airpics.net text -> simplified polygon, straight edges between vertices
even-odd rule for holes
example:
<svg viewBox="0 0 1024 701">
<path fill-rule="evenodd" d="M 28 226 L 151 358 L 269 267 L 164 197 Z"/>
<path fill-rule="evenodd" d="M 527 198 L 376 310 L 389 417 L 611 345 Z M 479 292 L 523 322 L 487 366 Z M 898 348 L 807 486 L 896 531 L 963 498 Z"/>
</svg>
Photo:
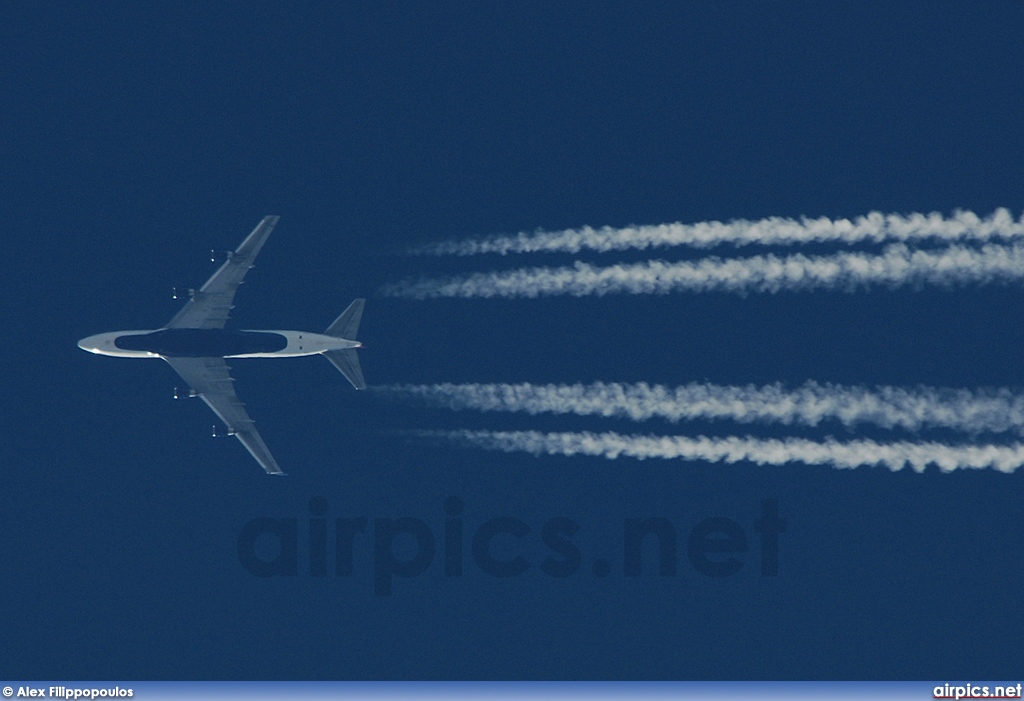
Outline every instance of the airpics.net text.
<svg viewBox="0 0 1024 701">
<path fill-rule="evenodd" d="M 237 537 L 237 552 L 242 568 L 256 577 L 295 577 L 300 575 L 300 558 L 306 560 L 304 570 L 311 578 L 327 577 L 332 569 L 335 577 L 353 577 L 357 556 L 372 553 L 373 591 L 378 596 L 392 595 L 395 578 L 412 578 L 426 573 L 436 559 L 439 541 L 427 520 L 409 516 L 372 519 L 362 516 L 328 517 L 328 501 L 317 495 L 308 501 L 309 517 L 257 517 L 244 524 Z M 574 538 L 582 529 L 578 521 L 564 516 L 546 519 L 537 532 L 521 518 L 505 516 L 470 521 L 463 516 L 463 500 L 452 495 L 445 500 L 440 543 L 442 567 L 445 577 L 463 576 L 467 543 L 471 561 L 482 574 L 499 578 L 517 577 L 536 567 L 546 576 L 565 579 L 579 573 L 585 558 Z M 751 555 L 750 537 L 740 521 L 722 516 L 702 518 L 685 534 L 685 553 L 695 573 L 712 578 L 731 577 L 756 559 L 761 577 L 773 577 L 779 573 L 779 536 L 786 530 L 787 522 L 779 516 L 778 499 L 766 498 L 760 500 L 760 512 L 749 525 L 757 535 L 756 555 Z M 615 568 L 611 560 L 600 556 L 590 561 L 592 576 L 605 577 L 616 571 L 627 577 L 641 577 L 645 542 L 656 546 L 658 575 L 665 578 L 677 575 L 678 531 L 667 517 L 623 518 L 621 529 L 621 567 Z M 547 553 L 535 563 L 526 558 L 536 532 Z"/>
</svg>

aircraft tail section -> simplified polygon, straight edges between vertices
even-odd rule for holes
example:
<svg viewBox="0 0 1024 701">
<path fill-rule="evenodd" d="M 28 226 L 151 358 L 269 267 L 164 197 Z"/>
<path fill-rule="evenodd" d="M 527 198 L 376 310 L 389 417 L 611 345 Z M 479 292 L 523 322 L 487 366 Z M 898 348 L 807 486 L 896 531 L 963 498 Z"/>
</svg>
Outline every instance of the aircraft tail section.
<svg viewBox="0 0 1024 701">
<path fill-rule="evenodd" d="M 325 351 L 323 354 L 350 382 L 357 390 L 365 389 L 366 385 L 357 354 L 356 349 L 345 349 L 341 350 L 333 350 Z M 356 323 L 358 325 L 358 317 Z"/>
<path fill-rule="evenodd" d="M 352 340 L 356 340 L 359 326 L 365 305 L 365 299 L 356 299 L 345 310 L 325 331 L 325 335 Z"/>
<path fill-rule="evenodd" d="M 325 331 L 325 335 L 352 341 L 356 340 L 359 326 L 365 305 L 365 299 L 360 298 L 353 301 L 345 310 Z M 355 347 L 326 351 L 322 353 L 349 381 L 358 390 L 365 389 L 366 385 Z"/>
</svg>

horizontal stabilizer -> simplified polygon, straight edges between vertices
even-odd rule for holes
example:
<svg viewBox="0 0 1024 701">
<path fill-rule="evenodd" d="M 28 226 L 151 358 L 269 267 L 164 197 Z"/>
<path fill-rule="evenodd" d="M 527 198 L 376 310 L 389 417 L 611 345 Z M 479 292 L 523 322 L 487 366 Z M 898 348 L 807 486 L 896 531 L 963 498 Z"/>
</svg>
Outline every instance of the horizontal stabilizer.
<svg viewBox="0 0 1024 701">
<path fill-rule="evenodd" d="M 359 326 L 363 312 L 365 303 L 365 299 L 355 299 L 348 307 L 324 332 L 326 335 L 351 340 L 356 340 Z M 358 363 L 355 366 L 358 371 Z"/>
<path fill-rule="evenodd" d="M 327 350 L 323 354 L 350 382 L 358 390 L 365 389 L 366 385 L 357 354 L 356 349 Z M 361 313 L 363 300 L 357 300 L 353 304 L 360 303 L 357 313 L 355 324 L 358 325 L 358 313 Z"/>
</svg>

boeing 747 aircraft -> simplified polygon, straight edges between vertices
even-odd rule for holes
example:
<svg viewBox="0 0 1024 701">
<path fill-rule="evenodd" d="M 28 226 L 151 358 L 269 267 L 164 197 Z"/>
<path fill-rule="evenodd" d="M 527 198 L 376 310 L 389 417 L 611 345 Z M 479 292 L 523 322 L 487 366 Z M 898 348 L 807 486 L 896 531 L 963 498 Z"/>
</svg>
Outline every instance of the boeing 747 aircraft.
<svg viewBox="0 0 1024 701">
<path fill-rule="evenodd" d="M 199 396 L 226 425 L 228 435 L 236 436 L 268 474 L 284 474 L 257 431 L 243 404 L 236 395 L 226 358 L 291 357 L 322 354 L 359 390 L 366 387 L 356 351 L 362 344 L 355 340 L 365 303 L 365 299 L 356 299 L 322 334 L 279 330 L 225 330 L 235 293 L 269 235 L 279 220 L 279 216 L 266 216 L 234 252 L 227 252 L 227 260 L 199 290 L 190 290 L 191 299 L 164 327 L 154 330 L 132 330 L 98 334 L 78 341 L 79 348 L 98 354 L 119 357 L 165 359 L 191 388 L 187 396 Z"/>
</svg>

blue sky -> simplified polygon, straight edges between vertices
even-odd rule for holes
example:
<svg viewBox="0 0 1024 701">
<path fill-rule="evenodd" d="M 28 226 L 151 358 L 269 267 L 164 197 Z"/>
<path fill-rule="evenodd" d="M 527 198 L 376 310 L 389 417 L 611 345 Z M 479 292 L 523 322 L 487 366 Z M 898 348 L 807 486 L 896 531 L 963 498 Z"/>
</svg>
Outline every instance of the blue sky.
<svg viewBox="0 0 1024 701">
<path fill-rule="evenodd" d="M 1019 667 L 1022 474 L 861 469 L 527 455 L 409 439 L 408 430 L 538 430 L 890 439 L 887 430 L 656 423 L 431 409 L 355 392 L 323 359 L 234 361 L 238 390 L 288 477 L 267 478 L 236 441 L 207 438 L 214 416 L 200 403 L 170 401 L 177 378 L 167 364 L 94 357 L 74 347 L 81 337 L 110 330 L 159 327 L 179 309 L 170 288 L 201 284 L 213 271 L 207 251 L 235 247 L 266 213 L 283 217 L 237 297 L 233 327 L 323 330 L 354 297 L 368 297 L 360 356 L 370 385 L 489 382 L 803 385 L 808 380 L 854 386 L 1021 388 L 1021 284 L 738 295 L 717 293 L 531 299 L 394 299 L 377 292 L 398 279 L 606 259 L 600 256 L 426 258 L 403 252 L 430 242 L 540 229 L 895 212 L 1022 211 L 1024 10 L 1018 3 L 782 4 L 520 3 L 495 8 L 469 4 L 110 3 L 6 3 L 1 9 L 3 276 L 5 435 L 1 450 L 0 673 L 12 678 L 213 679 L 896 679 L 1000 676 Z M 394 579 L 391 596 L 375 595 L 374 530 L 406 516 L 431 528 L 438 551 L 422 575 Z M 237 542 L 246 524 L 257 518 L 295 519 L 299 536 L 297 576 L 256 578 L 240 562 Z M 327 521 L 366 517 L 368 530 L 355 540 L 352 576 L 308 575 L 309 501 L 325 498 Z M 690 531 L 709 517 L 734 521 L 749 540 L 741 570 L 725 578 L 706 577 L 687 558 Z M 676 574 L 659 576 L 653 542 L 646 543 L 641 577 L 623 573 L 623 523 L 652 516 L 668 520 L 678 534 Z M 510 579 L 486 575 L 473 561 L 470 541 L 481 525 L 500 516 L 520 519 L 531 531 L 491 542 L 497 558 L 526 557 L 531 569 Z M 555 517 L 575 521 L 581 568 L 564 579 L 544 573 L 543 525 Z M 788 528 L 779 537 L 779 574 L 761 576 L 756 522 L 764 499 L 775 500 Z M 462 501 L 464 574 L 445 576 L 445 499 Z M 395 558 L 412 559 L 416 542 L 406 535 L 394 542 Z M 598 559 L 611 564 L 607 577 L 592 573 Z"/>
</svg>

